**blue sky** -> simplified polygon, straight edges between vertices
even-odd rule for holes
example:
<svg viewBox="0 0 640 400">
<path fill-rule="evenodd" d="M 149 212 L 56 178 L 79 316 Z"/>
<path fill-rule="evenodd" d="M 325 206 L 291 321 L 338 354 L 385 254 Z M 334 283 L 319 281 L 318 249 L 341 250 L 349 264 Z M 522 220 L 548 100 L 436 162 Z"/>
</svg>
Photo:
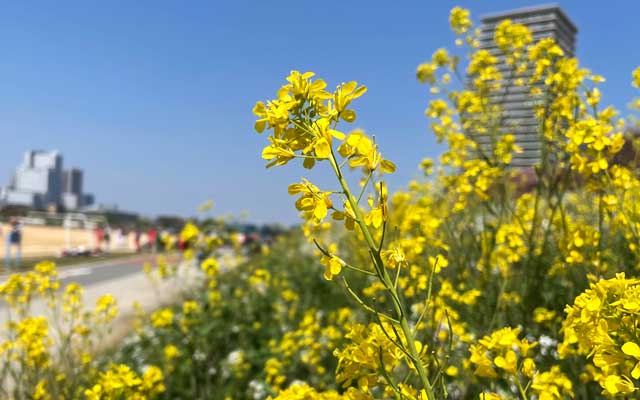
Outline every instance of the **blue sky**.
<svg viewBox="0 0 640 400">
<path fill-rule="evenodd" d="M 537 4 L 530 1 L 365 1 L 273 1 L 177 2 L 151 1 L 124 2 L 5 2 L 0 15 L 0 44 L 3 54 L 0 64 L 0 184 L 5 184 L 27 148 L 62 150 L 66 165 L 85 169 L 85 186 L 101 202 L 116 203 L 125 208 L 153 216 L 161 213 L 194 214 L 196 206 L 209 198 L 215 201 L 217 214 L 248 212 L 251 221 L 295 223 L 297 214 L 285 187 L 307 172 L 295 166 L 266 171 L 259 155 L 267 137 L 254 134 L 251 109 L 256 100 L 271 98 L 291 69 L 313 70 L 332 86 L 353 79 L 369 86 L 369 92 L 356 103 L 358 119 L 355 125 L 375 134 L 385 156 L 398 164 L 398 173 L 392 178 L 391 187 L 400 188 L 417 174 L 417 165 L 424 156 L 436 157 L 439 152 L 423 113 L 428 100 L 427 89 L 415 81 L 415 67 L 440 46 L 453 47 L 453 37 L 448 28 L 448 11 L 456 4 L 470 8 L 476 22 L 479 15 Z M 558 2 L 578 27 L 577 52 L 582 64 L 605 76 L 603 101 L 623 109 L 636 92 L 630 85 L 630 71 L 639 64 L 640 2 L 562 1 Z M 329 170 L 312 174 L 322 184 L 330 184 Z"/>
</svg>

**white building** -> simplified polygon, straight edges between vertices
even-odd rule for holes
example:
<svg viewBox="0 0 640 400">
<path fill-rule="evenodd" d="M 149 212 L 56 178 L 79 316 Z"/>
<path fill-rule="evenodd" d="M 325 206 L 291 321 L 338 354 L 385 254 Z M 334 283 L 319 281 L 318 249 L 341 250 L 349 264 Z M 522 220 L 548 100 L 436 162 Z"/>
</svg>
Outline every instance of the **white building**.
<svg viewBox="0 0 640 400">
<path fill-rule="evenodd" d="M 37 150 L 32 150 L 25 153 L 22 164 L 16 170 L 8 186 L 0 189 L 0 205 L 7 206 L 19 206 L 34 209 L 45 209 L 51 207 L 58 208 L 62 207 L 69 210 L 74 210 L 91 204 L 94 197 L 82 193 L 83 179 L 83 171 L 78 169 L 63 170 L 63 156 L 57 151 L 48 152 Z"/>
</svg>

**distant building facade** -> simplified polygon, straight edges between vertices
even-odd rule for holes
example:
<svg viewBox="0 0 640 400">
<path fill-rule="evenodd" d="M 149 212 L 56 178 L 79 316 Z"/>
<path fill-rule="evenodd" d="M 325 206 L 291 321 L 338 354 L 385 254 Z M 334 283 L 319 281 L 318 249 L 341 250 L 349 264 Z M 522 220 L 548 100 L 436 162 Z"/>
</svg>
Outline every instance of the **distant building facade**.
<svg viewBox="0 0 640 400">
<path fill-rule="evenodd" d="M 0 205 L 5 206 L 23 207 L 36 210 L 57 209 L 76 210 L 91 205 L 93 201 L 93 196 L 83 193 L 83 171 L 75 168 L 68 170 L 63 170 L 63 156 L 57 151 L 50 151 L 33 150 L 25 152 L 22 164 L 18 166 L 8 186 L 0 188 Z"/>
<path fill-rule="evenodd" d="M 535 7 L 525 8 L 483 17 L 480 29 L 479 48 L 488 51 L 499 59 L 498 67 L 504 76 L 508 78 L 510 68 L 506 63 L 494 41 L 495 29 L 501 21 L 508 19 L 515 23 L 525 25 L 531 31 L 534 43 L 544 38 L 553 38 L 568 57 L 574 57 L 577 27 L 557 5 L 546 5 Z M 514 154 L 511 165 L 515 167 L 531 167 L 540 161 L 541 153 L 540 142 L 538 136 L 538 126 L 539 122 L 535 117 L 533 100 L 530 95 L 531 86 L 527 85 L 519 86 L 514 85 L 514 78 L 504 82 L 501 91 L 495 94 L 494 103 L 500 105 L 503 112 L 503 119 L 501 130 L 505 133 L 512 133 L 516 138 L 516 144 L 522 148 L 523 152 L 519 154 Z M 479 135 L 475 138 L 483 152 L 493 152 L 489 137 Z M 545 86 L 539 86 L 543 91 Z"/>
</svg>

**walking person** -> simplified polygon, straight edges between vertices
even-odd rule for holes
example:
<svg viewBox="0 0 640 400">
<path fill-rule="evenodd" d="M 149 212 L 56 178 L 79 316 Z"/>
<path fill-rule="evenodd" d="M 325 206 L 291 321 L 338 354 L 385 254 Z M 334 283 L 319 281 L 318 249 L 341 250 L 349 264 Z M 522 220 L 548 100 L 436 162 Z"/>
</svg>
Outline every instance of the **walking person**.
<svg viewBox="0 0 640 400">
<path fill-rule="evenodd" d="M 11 218 L 9 223 L 10 227 L 9 233 L 7 234 L 6 249 L 5 265 L 8 271 L 11 267 L 12 249 L 13 247 L 15 250 L 15 265 L 17 269 L 20 265 L 21 251 L 21 240 L 22 238 L 21 227 L 17 219 Z"/>
<path fill-rule="evenodd" d="M 153 227 L 148 230 L 147 234 L 148 242 L 150 247 L 150 251 L 154 254 L 156 253 L 157 249 L 157 239 L 158 233 L 156 228 L 154 227 Z"/>
<path fill-rule="evenodd" d="M 107 225 L 105 231 L 104 230 L 104 235 L 105 253 L 108 254 L 110 253 L 110 246 L 111 234 L 111 230 L 109 225 Z"/>
<path fill-rule="evenodd" d="M 96 245 L 94 251 L 95 254 L 99 254 L 102 250 L 102 243 L 104 239 L 104 231 L 100 226 L 96 226 L 94 229 L 94 233 L 96 242 Z"/>
<path fill-rule="evenodd" d="M 136 254 L 140 252 L 140 248 L 141 232 L 137 227 L 135 230 L 134 237 L 134 241 Z"/>
</svg>

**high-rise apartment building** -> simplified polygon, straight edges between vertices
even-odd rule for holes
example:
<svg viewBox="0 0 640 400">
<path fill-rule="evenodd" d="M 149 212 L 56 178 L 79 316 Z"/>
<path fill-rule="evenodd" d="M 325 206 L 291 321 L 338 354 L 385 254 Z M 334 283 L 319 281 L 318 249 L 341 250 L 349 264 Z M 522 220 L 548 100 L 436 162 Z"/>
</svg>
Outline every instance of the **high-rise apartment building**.
<svg viewBox="0 0 640 400">
<path fill-rule="evenodd" d="M 515 23 L 525 25 L 531 31 L 534 42 L 538 41 L 544 38 L 553 38 L 568 57 L 573 57 L 575 53 L 575 47 L 577 27 L 557 5 L 544 5 L 505 12 L 486 16 L 481 19 L 480 35 L 479 40 L 480 48 L 488 51 L 499 59 L 498 67 L 505 78 L 502 90 L 494 95 L 493 101 L 501 106 L 503 113 L 501 128 L 504 133 L 513 133 L 516 138 L 516 144 L 522 148 L 523 152 L 514 156 L 511 164 L 515 167 L 527 167 L 532 166 L 539 162 L 541 155 L 540 142 L 538 138 L 538 122 L 534 114 L 533 100 L 530 95 L 531 85 L 516 86 L 513 79 L 509 79 L 509 73 L 510 67 L 506 63 L 495 43 L 494 36 L 496 27 L 501 21 L 508 19 Z M 490 138 L 486 136 L 477 136 L 476 140 L 485 152 L 492 152 Z M 543 91 L 545 86 L 540 86 Z"/>
</svg>

